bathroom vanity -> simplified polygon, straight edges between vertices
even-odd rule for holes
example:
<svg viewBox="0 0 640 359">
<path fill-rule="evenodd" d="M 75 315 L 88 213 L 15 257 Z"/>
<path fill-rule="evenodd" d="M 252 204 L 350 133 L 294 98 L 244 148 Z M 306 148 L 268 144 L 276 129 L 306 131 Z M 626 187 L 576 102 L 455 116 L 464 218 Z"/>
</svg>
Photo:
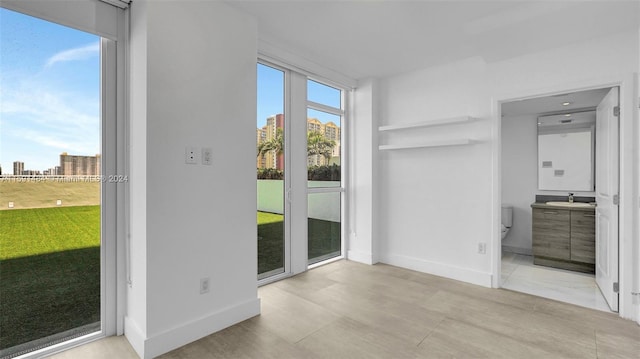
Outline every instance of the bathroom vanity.
<svg viewBox="0 0 640 359">
<path fill-rule="evenodd" d="M 532 203 L 532 245 L 534 260 L 534 264 L 589 273 L 595 273 L 595 206 L 586 204 L 574 205 L 569 204 L 565 206 L 559 203 L 555 205 L 550 205 L 544 202 L 540 203 Z"/>
</svg>

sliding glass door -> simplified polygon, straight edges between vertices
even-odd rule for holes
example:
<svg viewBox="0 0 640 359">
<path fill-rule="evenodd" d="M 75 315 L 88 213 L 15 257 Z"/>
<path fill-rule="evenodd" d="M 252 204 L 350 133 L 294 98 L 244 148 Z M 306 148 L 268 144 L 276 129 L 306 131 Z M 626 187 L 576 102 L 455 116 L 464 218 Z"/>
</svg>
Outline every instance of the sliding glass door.
<svg viewBox="0 0 640 359">
<path fill-rule="evenodd" d="M 66 12 L 63 7 L 50 7 L 41 2 L 7 1 L 0 6 L 0 71 L 1 75 L 0 121 L 0 358 L 10 358 L 22 355 L 40 357 L 92 338 L 116 334 L 116 245 L 118 229 L 116 217 L 123 214 L 117 210 L 117 191 L 129 181 L 117 156 L 125 156 L 116 148 L 117 141 L 123 137 L 122 112 L 116 101 L 122 85 L 117 79 L 117 62 L 124 60 L 115 52 L 122 49 L 117 19 L 124 19 L 121 9 L 91 0 L 82 1 L 94 5 L 75 12 Z M 87 10 L 104 21 L 91 23 L 83 14 Z M 72 27 L 44 20 L 55 19 Z"/>
<path fill-rule="evenodd" d="M 343 91 L 339 89 L 308 79 L 307 84 L 307 166 L 308 180 L 307 184 L 308 200 L 308 263 L 313 264 L 342 255 L 342 229 L 341 222 L 342 194 L 343 190 L 341 173 L 342 145 Z"/>
<path fill-rule="evenodd" d="M 308 266 L 342 255 L 342 199 L 343 125 L 345 116 L 344 105 L 345 101 L 344 90 L 311 79 L 297 72 L 263 62 L 258 64 L 257 121 L 256 159 L 257 163 L 257 192 L 258 280 L 268 281 L 306 270 Z"/>
<path fill-rule="evenodd" d="M 286 173 L 285 158 L 285 140 L 287 132 L 285 128 L 285 72 L 275 67 L 262 64 L 257 64 L 258 81 L 257 104 L 257 138 L 256 142 L 257 192 L 257 224 L 258 246 L 258 279 L 262 279 L 277 275 L 285 272 L 288 249 L 285 245 L 288 231 L 285 222 L 287 206 L 285 199 L 285 177 Z"/>
</svg>

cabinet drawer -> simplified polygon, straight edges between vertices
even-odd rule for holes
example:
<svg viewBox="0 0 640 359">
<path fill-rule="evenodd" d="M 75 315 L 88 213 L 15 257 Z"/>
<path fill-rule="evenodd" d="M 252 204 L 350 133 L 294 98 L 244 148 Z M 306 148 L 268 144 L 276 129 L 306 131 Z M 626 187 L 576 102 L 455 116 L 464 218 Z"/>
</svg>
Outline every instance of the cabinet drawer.
<svg viewBox="0 0 640 359">
<path fill-rule="evenodd" d="M 535 223 L 537 219 L 543 222 L 547 222 L 551 221 L 554 222 L 558 221 L 559 222 L 563 222 L 566 226 L 569 222 L 570 218 L 570 210 L 557 209 L 553 209 L 533 208 L 533 222 Z"/>
<path fill-rule="evenodd" d="M 571 260 L 584 263 L 595 264 L 595 214 L 591 212 L 571 211 Z"/>
</svg>

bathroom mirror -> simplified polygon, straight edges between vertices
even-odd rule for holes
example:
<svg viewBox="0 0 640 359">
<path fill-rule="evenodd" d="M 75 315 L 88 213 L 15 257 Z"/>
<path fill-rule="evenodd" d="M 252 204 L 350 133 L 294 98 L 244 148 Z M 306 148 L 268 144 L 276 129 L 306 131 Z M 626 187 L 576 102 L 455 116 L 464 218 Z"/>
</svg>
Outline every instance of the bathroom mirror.
<svg viewBox="0 0 640 359">
<path fill-rule="evenodd" d="M 595 111 L 584 112 L 538 117 L 538 189 L 543 190 L 584 191 L 594 191 L 594 169 Z"/>
</svg>

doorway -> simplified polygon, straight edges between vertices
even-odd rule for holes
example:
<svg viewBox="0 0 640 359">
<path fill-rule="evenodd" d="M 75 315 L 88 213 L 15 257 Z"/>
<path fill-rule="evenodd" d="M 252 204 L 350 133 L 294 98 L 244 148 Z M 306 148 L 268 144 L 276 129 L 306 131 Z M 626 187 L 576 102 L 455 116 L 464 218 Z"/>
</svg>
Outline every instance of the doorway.
<svg viewBox="0 0 640 359">
<path fill-rule="evenodd" d="M 596 122 L 602 126 L 606 121 L 596 117 L 596 111 L 608 111 L 613 115 L 614 107 L 618 106 L 619 99 L 615 97 L 615 105 L 603 104 L 603 100 L 613 92 L 618 93 L 618 86 L 534 97 L 501 103 L 501 195 L 503 207 L 512 212 L 512 222 L 500 244 L 501 287 L 606 311 L 618 311 L 618 298 L 612 284 L 600 279 L 596 284 L 596 268 L 606 266 L 607 276 L 617 282 L 618 273 L 617 238 L 618 216 L 608 224 L 599 219 L 611 218 L 609 211 L 603 215 L 596 205 L 593 216 L 598 216 L 593 229 L 594 243 L 587 251 L 592 250 L 594 254 L 578 260 L 591 264 L 592 273 L 575 272 L 562 266 L 546 266 L 534 264 L 535 258 L 548 259 L 540 256 L 540 246 L 560 246 L 556 242 L 541 244 L 532 240 L 532 203 L 556 199 L 566 201 L 570 193 L 586 202 L 597 202 L 601 208 L 611 208 L 606 201 L 598 198 L 598 194 L 612 191 L 603 189 L 603 185 L 615 183 L 613 191 L 617 194 L 617 176 L 606 181 L 601 177 L 612 172 L 619 173 L 618 166 L 619 148 L 617 140 L 619 136 L 617 126 L 607 140 L 599 137 Z M 587 143 L 591 142 L 590 153 L 584 153 L 587 163 L 591 161 L 592 178 L 580 185 L 552 187 L 547 184 L 556 182 L 541 178 L 543 173 L 552 169 L 540 168 L 539 146 L 544 146 L 540 136 L 549 137 L 547 133 L 546 120 L 558 118 L 560 123 L 568 123 L 573 129 L 563 129 L 561 137 L 567 137 L 569 133 L 590 133 Z M 559 167 L 551 175 L 567 177 L 572 170 Z M 593 124 L 578 123 L 577 114 L 593 118 Z M 562 249 L 570 253 L 571 243 L 568 236 L 566 244 Z M 614 246 L 615 258 L 607 242 Z M 603 261 L 604 253 L 612 254 Z M 607 241 L 610 235 L 616 241 Z M 602 110 L 603 106 L 612 107 L 607 110 Z M 575 248 L 584 243 L 574 243 Z M 615 234 L 609 235 L 614 226 Z M 614 208 L 617 216 L 617 204 Z M 615 143 L 608 141 L 615 138 Z"/>
</svg>

